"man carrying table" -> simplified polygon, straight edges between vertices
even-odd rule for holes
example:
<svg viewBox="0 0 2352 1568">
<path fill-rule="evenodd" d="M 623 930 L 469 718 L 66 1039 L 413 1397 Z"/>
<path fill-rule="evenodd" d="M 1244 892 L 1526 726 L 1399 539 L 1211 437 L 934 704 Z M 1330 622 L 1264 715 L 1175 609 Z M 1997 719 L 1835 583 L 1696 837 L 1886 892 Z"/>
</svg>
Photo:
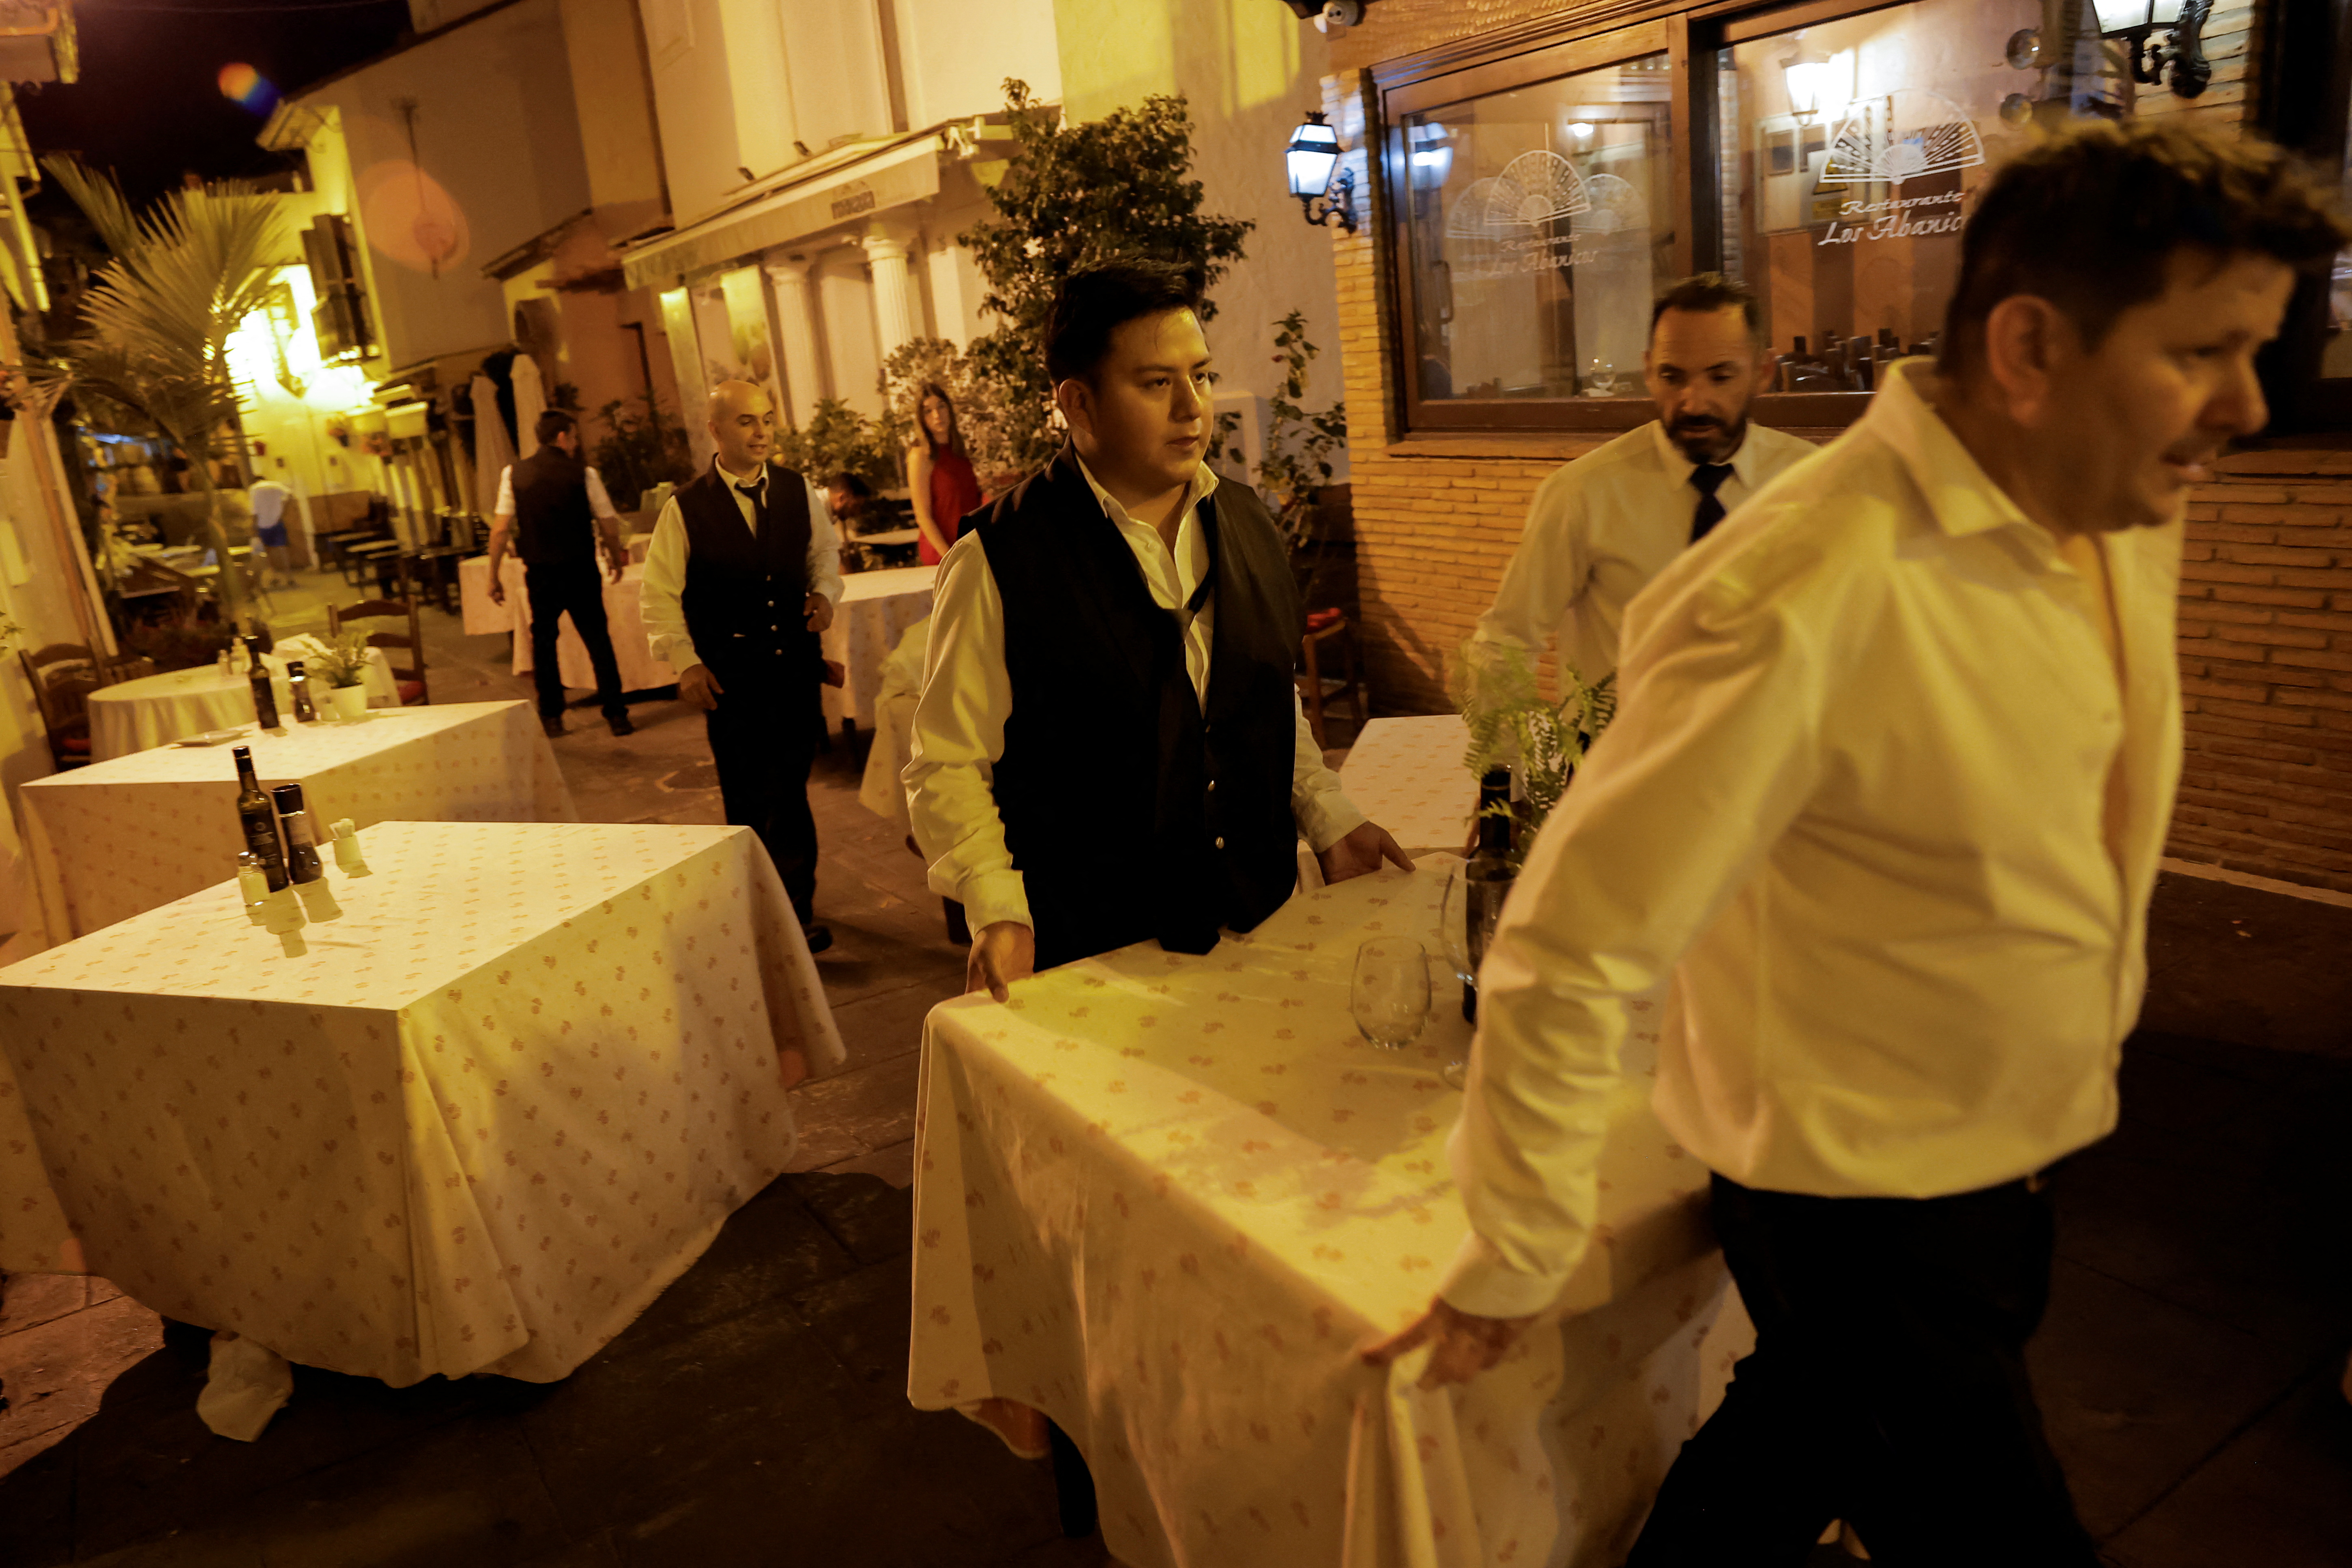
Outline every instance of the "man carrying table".
<svg viewBox="0 0 2352 1568">
<path fill-rule="evenodd" d="M 1297 886 L 1297 839 L 1305 837 L 1331 882 L 1408 860 L 1392 838 L 1349 804 L 1305 724 L 1293 677 L 1303 617 L 1280 535 L 1254 490 L 1217 476 L 1203 461 L 1211 392 L 1201 268 L 1132 261 L 1081 270 L 1066 279 L 1049 321 L 1045 360 L 1072 438 L 1061 454 L 982 512 L 942 560 L 905 787 L 933 890 L 964 904 L 975 937 L 966 986 L 1006 999 L 1008 984 L 1041 969 L 1155 937 L 1171 952 L 1207 952 L 1223 927 L 1248 931 L 1278 907 Z"/>
<path fill-rule="evenodd" d="M 1534 846 L 1481 973 L 1481 1025 L 1452 1155 L 1472 1227 L 1427 1314 L 1366 1354 L 1380 1363 L 1429 1343 L 1428 1385 L 1462 1381 L 1492 1365 L 1558 1297 L 1595 1236 L 1598 1161 L 1631 999 L 1673 973 L 1654 1104 L 1668 1131 L 1712 1171 L 1714 1226 L 1759 1337 L 1722 1402 L 1670 1471 L 1627 1568 L 1801 1563 L 1829 1521 L 1844 1519 L 1881 1561 L 1944 1565 L 2096 1563 L 2042 1428 L 2022 1356 L 2049 1292 L 2053 1226 L 2040 1173 L 2115 1127 L 2117 1059 L 2144 992 L 2146 917 L 2179 771 L 2180 721 L 2173 632 L 2184 504 L 2229 441 L 2265 424 L 2253 356 L 2276 333 L 2297 272 L 2323 268 L 2348 232 L 2275 148 L 2159 121 L 2082 125 L 2021 153 L 1978 197 L 1937 361 L 1901 363 L 1848 436 L 1782 477 L 1662 574 L 1627 616 L 1621 712 Z"/>
</svg>

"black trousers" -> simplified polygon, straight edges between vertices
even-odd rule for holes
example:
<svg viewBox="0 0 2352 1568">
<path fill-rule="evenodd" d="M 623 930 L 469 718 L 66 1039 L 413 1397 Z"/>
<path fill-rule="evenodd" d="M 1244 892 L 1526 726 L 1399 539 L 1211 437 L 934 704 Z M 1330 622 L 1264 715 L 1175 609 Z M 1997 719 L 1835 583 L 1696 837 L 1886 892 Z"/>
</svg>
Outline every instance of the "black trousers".
<svg viewBox="0 0 2352 1568">
<path fill-rule="evenodd" d="M 766 847 L 803 926 L 812 921 L 818 848 L 815 826 L 807 797 L 807 783 L 823 720 L 819 685 L 804 666 L 795 665 L 788 675 L 781 664 L 770 670 L 713 670 L 723 689 L 705 719 L 728 824 L 752 827 Z"/>
<path fill-rule="evenodd" d="M 1774 1568 L 1801 1564 L 1831 1521 L 1843 1519 L 1884 1567 L 2096 1568 L 2097 1559 L 2045 1437 L 2021 1354 L 2046 1306 L 2054 1233 L 2047 1200 L 2022 1183 L 1937 1199 L 1827 1198 L 1753 1190 L 1716 1176 L 1713 1216 L 1729 1267 L 1759 1332 L 1756 1352 L 1739 1363 L 1721 1408 L 1682 1448 L 1625 1568 Z"/>
<path fill-rule="evenodd" d="M 539 712 L 542 718 L 559 717 L 566 706 L 558 651 L 562 616 L 569 614 L 590 658 L 602 711 L 608 719 L 625 714 L 617 661 L 612 646 L 603 598 L 603 572 L 593 558 L 587 562 L 526 565 L 526 586 L 530 603 L 530 632 Z"/>
</svg>

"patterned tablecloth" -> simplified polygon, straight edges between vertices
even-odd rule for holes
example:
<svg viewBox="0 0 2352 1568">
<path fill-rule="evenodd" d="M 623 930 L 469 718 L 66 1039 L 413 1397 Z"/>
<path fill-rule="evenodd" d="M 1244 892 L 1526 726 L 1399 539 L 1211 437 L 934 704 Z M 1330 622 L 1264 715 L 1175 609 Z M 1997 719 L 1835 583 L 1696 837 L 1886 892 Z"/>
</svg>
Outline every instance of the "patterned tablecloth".
<svg viewBox="0 0 2352 1568">
<path fill-rule="evenodd" d="M 31 782 L 21 790 L 27 856 L 49 941 L 63 942 L 194 892 L 229 875 L 243 841 L 234 803 L 237 788 L 233 745 L 249 744 L 263 784 L 301 783 L 315 822 L 325 826 L 348 816 L 362 827 L 394 819 L 488 822 L 576 821 L 577 816 L 555 757 L 528 702 L 504 701 L 374 710 L 362 722 L 289 725 L 282 735 L 247 729 L 238 742 L 210 747 L 164 746 Z"/>
<path fill-rule="evenodd" d="M 969 996 L 936 1007 L 927 1025 L 920 1105 L 910 1399 L 932 1410 L 1002 1396 L 1043 1409 L 1073 1437 L 1094 1470 L 1109 1550 L 1135 1568 L 1615 1563 L 1675 1451 L 1717 1401 L 1748 1331 L 1703 1217 L 1706 1172 L 1671 1142 L 1648 1107 L 1655 1022 L 1637 1032 L 1601 1171 L 1601 1238 L 1561 1300 L 1562 1318 L 1465 1390 L 1421 1392 L 1425 1349 L 1384 1373 L 1361 1364 L 1353 1347 L 1421 1310 L 1466 1227 L 1443 1149 L 1459 1104 L 1437 1069 L 1468 1045 L 1454 982 L 1437 984 L 1432 1026 L 1402 1053 L 1367 1046 L 1347 1011 L 1349 968 L 1362 939 L 1413 933 L 1434 952 L 1436 906 L 1451 858 L 1436 858 L 1411 875 L 1391 870 L 1297 896 L 1256 931 L 1195 959 L 1141 945 L 1021 982 L 1009 1006 Z"/>
<path fill-rule="evenodd" d="M 1477 783 L 1462 763 L 1469 741 L 1467 728 L 1456 714 L 1375 719 L 1366 724 L 1340 769 L 1343 787 L 1352 802 L 1392 835 L 1410 855 L 1436 851 L 1458 854 L 1465 847 L 1477 800 Z"/>
<path fill-rule="evenodd" d="M 905 627 L 929 616 L 936 567 L 914 567 L 847 574 L 834 624 L 821 638 L 824 656 L 846 667 L 846 687 L 823 689 L 826 721 L 875 725 L 884 664 Z M 519 558 L 507 558 L 507 605 L 491 605 L 487 594 L 488 557 L 474 558 L 461 563 L 461 604 L 468 635 L 511 631 L 513 674 L 529 674 L 534 667 L 529 630 L 529 607 Z M 651 689 L 674 683 L 677 675 L 668 664 L 651 658 L 641 613 L 642 563 L 628 566 L 620 582 L 605 584 L 605 610 L 625 690 Z M 595 679 L 585 650 L 567 616 L 559 641 L 560 664 L 567 688 L 593 689 Z"/>
<path fill-rule="evenodd" d="M 796 1142 L 786 1079 L 841 1066 L 843 1050 L 788 899 L 753 834 L 721 826 L 385 823 L 364 836 L 373 876 L 328 879 L 342 913 L 283 939 L 247 921 L 231 882 L 0 971 L 0 1043 L 21 1092 L 0 1096 L 0 1268 L 89 1268 L 168 1317 L 247 1334 L 289 1360 L 401 1384 L 484 1370 L 539 1382 L 562 1377 L 602 1346 L 702 1252 L 726 1216 L 786 1167 Z"/>
<path fill-rule="evenodd" d="M 249 677 L 242 673 L 223 677 L 214 665 L 165 672 L 96 689 L 87 699 L 93 762 L 125 756 L 207 731 L 254 724 L 256 716 Z M 397 689 L 382 649 L 372 649 L 365 684 L 371 708 L 398 708 Z M 292 702 L 282 654 L 271 654 L 264 661 L 273 671 L 273 690 L 281 719 L 291 724 Z M 325 683 L 313 681 L 313 700 L 324 706 Z M 297 646 L 292 657 L 303 656 Z"/>
</svg>

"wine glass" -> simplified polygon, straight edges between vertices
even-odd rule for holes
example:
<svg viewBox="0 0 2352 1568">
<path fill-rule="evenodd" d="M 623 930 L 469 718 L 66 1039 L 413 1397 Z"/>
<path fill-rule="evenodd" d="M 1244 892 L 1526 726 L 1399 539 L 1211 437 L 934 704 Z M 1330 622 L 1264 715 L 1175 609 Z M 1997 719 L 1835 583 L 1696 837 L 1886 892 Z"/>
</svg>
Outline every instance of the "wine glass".
<svg viewBox="0 0 2352 1568">
<path fill-rule="evenodd" d="M 1351 988 L 1351 1014 L 1362 1036 L 1376 1047 L 1396 1050 L 1416 1039 L 1425 1025 L 1430 1006 L 1430 988 L 1425 952 L 1415 939 L 1392 937 L 1366 941 L 1358 951 Z"/>
</svg>

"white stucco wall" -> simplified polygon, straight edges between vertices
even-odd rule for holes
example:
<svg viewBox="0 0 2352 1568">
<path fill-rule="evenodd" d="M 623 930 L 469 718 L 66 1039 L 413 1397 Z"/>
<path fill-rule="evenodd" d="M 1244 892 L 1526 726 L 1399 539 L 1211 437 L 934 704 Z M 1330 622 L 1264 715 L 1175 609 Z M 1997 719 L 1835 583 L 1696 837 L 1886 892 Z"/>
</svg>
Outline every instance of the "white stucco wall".
<svg viewBox="0 0 2352 1568">
<path fill-rule="evenodd" d="M 1003 83 L 1009 77 L 1025 80 L 1038 98 L 1050 101 L 1062 96 L 1062 80 L 1056 37 L 1055 0 L 887 0 L 896 10 L 901 68 L 910 126 L 917 128 L 1002 109 Z"/>
</svg>

